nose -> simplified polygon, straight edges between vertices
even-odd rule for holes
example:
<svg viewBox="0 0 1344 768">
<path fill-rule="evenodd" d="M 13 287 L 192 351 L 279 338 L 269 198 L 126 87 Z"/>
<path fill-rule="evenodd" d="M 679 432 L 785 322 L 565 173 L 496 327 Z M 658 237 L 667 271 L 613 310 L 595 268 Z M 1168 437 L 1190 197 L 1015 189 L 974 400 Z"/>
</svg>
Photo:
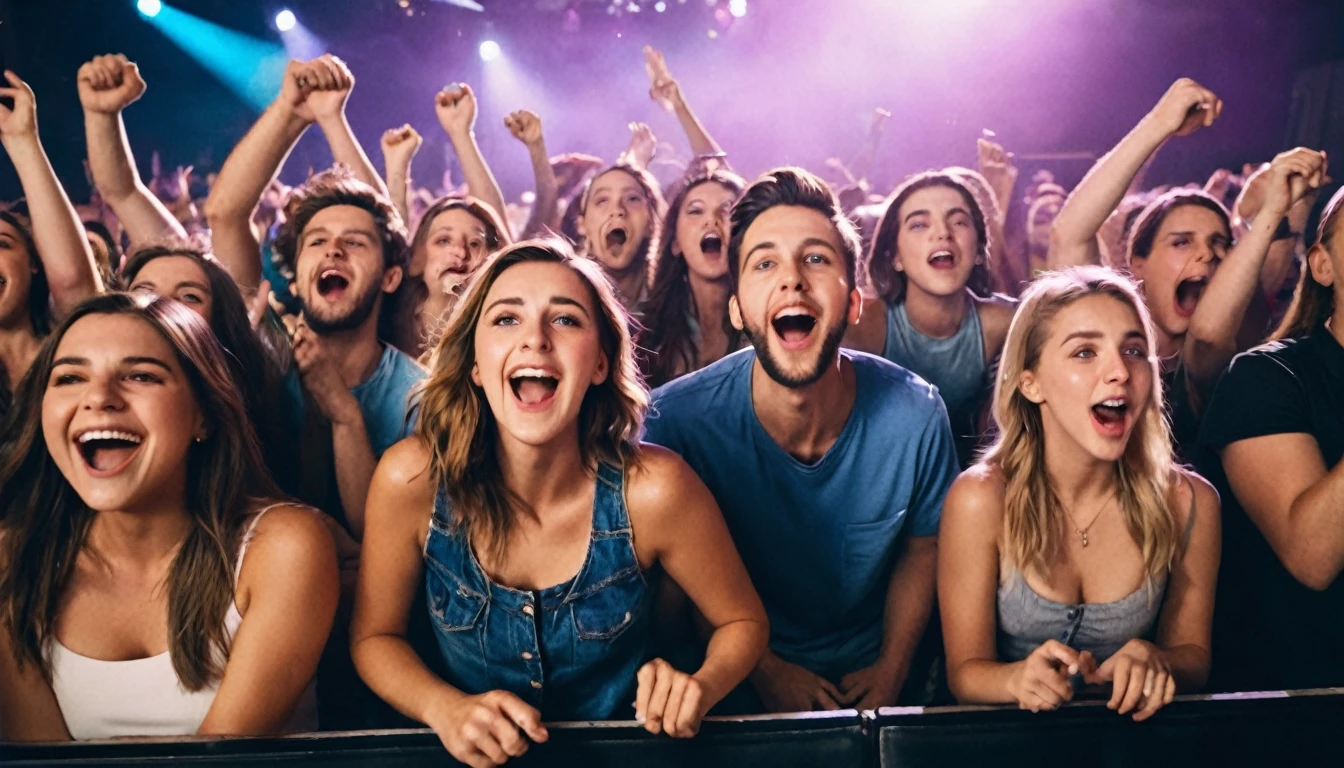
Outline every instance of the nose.
<svg viewBox="0 0 1344 768">
<path fill-rule="evenodd" d="M 121 395 L 118 381 L 115 376 L 105 375 L 94 375 L 85 389 L 81 409 L 87 412 L 113 412 L 121 410 L 124 406 L 124 401 Z"/>
<path fill-rule="evenodd" d="M 548 351 L 551 347 L 549 335 L 549 326 L 539 320 L 524 320 L 520 342 L 520 351 Z"/>
<path fill-rule="evenodd" d="M 803 271 L 796 260 L 784 257 L 777 272 L 778 288 L 781 292 L 803 292 L 807 290 L 807 282 Z"/>
<path fill-rule="evenodd" d="M 1210 263 L 1214 260 L 1215 256 L 1213 248 L 1206 242 L 1199 242 L 1196 247 L 1197 248 L 1195 258 L 1200 263 Z"/>
<path fill-rule="evenodd" d="M 345 259 L 345 248 L 338 238 L 333 238 L 328 241 L 326 246 L 324 255 L 328 258 L 335 259 Z"/>
<path fill-rule="evenodd" d="M 950 229 L 944 221 L 932 216 L 933 220 L 930 230 L 930 234 L 934 240 L 939 241 L 950 239 Z"/>
<path fill-rule="evenodd" d="M 1104 378 L 1105 383 L 1123 385 L 1128 383 L 1131 377 L 1129 367 L 1124 356 L 1117 351 L 1105 355 Z"/>
</svg>

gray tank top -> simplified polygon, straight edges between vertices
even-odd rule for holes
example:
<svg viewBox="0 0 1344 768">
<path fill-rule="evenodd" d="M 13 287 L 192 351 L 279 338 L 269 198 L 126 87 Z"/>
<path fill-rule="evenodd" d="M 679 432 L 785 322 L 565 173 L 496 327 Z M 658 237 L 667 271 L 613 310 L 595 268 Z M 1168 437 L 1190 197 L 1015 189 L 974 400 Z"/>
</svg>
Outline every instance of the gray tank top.
<svg viewBox="0 0 1344 768">
<path fill-rule="evenodd" d="M 1133 638 L 1148 639 L 1155 627 L 1167 583 L 1167 576 L 1148 580 L 1132 593 L 1115 601 L 1104 603 L 1065 604 L 1046 599 L 1031 588 L 1019 571 L 1014 570 L 1000 586 L 997 595 L 997 651 L 1000 662 L 1010 663 L 1023 660 L 1047 640 L 1054 639 L 1078 651 L 1090 651 L 1101 664 Z M 1182 552 L 1189 539 L 1195 516 L 1193 486 L 1191 504 L 1182 542 Z"/>
<path fill-rule="evenodd" d="M 888 307 L 886 341 L 882 356 L 916 374 L 937 387 L 952 420 L 956 424 L 958 415 L 977 403 L 986 386 L 986 370 L 983 335 L 977 305 L 972 300 L 968 313 L 955 334 L 943 339 L 929 337 L 916 330 L 910 322 L 903 302 Z"/>
</svg>

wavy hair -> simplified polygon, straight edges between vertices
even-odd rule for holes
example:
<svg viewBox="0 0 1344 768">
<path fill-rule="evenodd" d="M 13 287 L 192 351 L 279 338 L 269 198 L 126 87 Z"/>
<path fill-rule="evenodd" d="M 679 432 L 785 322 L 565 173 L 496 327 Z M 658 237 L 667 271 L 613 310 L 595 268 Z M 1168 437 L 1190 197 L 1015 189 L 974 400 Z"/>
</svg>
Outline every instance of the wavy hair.
<svg viewBox="0 0 1344 768">
<path fill-rule="evenodd" d="M 645 368 L 651 386 L 656 387 L 682 373 L 695 370 L 698 359 L 698 352 L 691 328 L 694 301 L 689 282 L 689 271 L 684 255 L 675 253 L 674 248 L 681 207 L 692 190 L 704 184 L 717 184 L 739 197 L 745 189 L 745 180 L 730 172 L 720 170 L 695 176 L 683 182 L 669 206 L 661 231 L 667 234 L 662 238 L 654 272 L 655 277 L 643 314 L 647 329 L 640 343 L 650 353 Z M 728 339 L 727 353 L 741 345 L 742 333 L 734 328 L 725 311 L 722 324 Z"/>
<path fill-rule="evenodd" d="M 897 244 L 901 226 L 900 210 L 910 196 L 921 190 L 934 187 L 944 187 L 958 192 L 968 208 L 976 234 L 978 262 L 973 267 L 966 285 L 974 294 L 987 298 L 992 290 L 992 267 L 990 263 L 989 240 L 985 215 L 970 187 L 959 177 L 948 171 L 928 171 L 910 176 L 899 185 L 889 197 L 875 235 L 867 265 L 869 284 L 874 292 L 891 307 L 904 300 L 908 281 L 906 274 L 896 269 Z"/>
<path fill-rule="evenodd" d="M 473 542 L 485 542 L 493 556 L 501 559 L 517 514 L 527 510 L 526 503 L 504 484 L 497 456 L 498 426 L 485 395 L 470 379 L 475 360 L 475 334 L 489 291 L 506 270 L 524 263 L 557 263 L 572 269 L 589 289 L 602 352 L 609 362 L 609 374 L 603 383 L 588 387 L 577 418 L 582 462 L 594 472 L 599 462 L 628 467 L 639 463 L 639 439 L 650 396 L 637 371 L 629 317 L 597 263 L 577 255 L 564 243 L 556 239 L 525 241 L 511 246 L 488 258 L 458 304 L 431 358 L 429 378 L 418 388 L 419 414 L 414 434 L 431 450 L 429 470 L 433 484 L 453 501 L 455 520 Z"/>
<path fill-rule="evenodd" d="M 1124 257 L 1125 263 L 1112 265 L 1120 269 L 1130 269 L 1134 258 L 1146 258 L 1151 255 L 1159 229 L 1169 214 L 1180 207 L 1193 206 L 1204 208 L 1217 214 L 1230 238 L 1232 234 L 1231 220 L 1227 209 L 1217 200 L 1203 190 L 1184 188 L 1169 191 L 1157 197 L 1145 206 L 1134 221 Z"/>
<path fill-rule="evenodd" d="M 727 248 L 730 280 L 735 293 L 739 284 L 743 241 L 746 233 L 757 218 L 768 210 L 780 206 L 793 206 L 811 209 L 826 217 L 834 227 L 841 244 L 846 268 L 847 286 L 852 291 L 856 285 L 856 270 L 861 251 L 861 240 L 856 226 L 844 213 L 834 192 L 824 180 L 808 171 L 797 167 L 778 167 L 754 180 L 733 207 L 731 215 L 731 233 Z"/>
<path fill-rule="evenodd" d="M 1333 315 L 1335 307 L 1334 286 L 1321 284 L 1313 274 L 1309 258 L 1304 260 L 1299 281 L 1290 304 L 1281 323 L 1269 337 L 1269 341 L 1308 336 Z M 1313 249 L 1320 248 L 1331 254 L 1336 232 L 1344 218 L 1344 187 L 1334 194 L 1327 204 L 1320 220 Z M 1343 276 L 1336 276 L 1339 281 Z"/>
<path fill-rule="evenodd" d="M 1045 441 L 1040 407 L 1019 390 L 1023 372 L 1035 369 L 1057 313 L 1079 300 L 1092 296 L 1108 296 L 1128 306 L 1138 317 L 1150 350 L 1156 348 L 1153 322 L 1135 283 L 1108 268 L 1089 266 L 1048 273 L 1037 278 L 1024 293 L 1006 338 L 994 394 L 992 415 L 999 436 L 981 457 L 981 462 L 997 468 L 1005 479 L 1003 551 L 1008 562 L 1020 571 L 1043 575 L 1062 547 L 1069 519 L 1050 481 L 1045 460 Z M 1157 361 L 1153 357 L 1151 398 L 1130 436 L 1123 456 L 1115 465 L 1116 493 L 1129 534 L 1140 547 L 1146 573 L 1155 579 L 1168 571 L 1178 554 L 1180 533 L 1169 504 L 1173 468 L 1172 441 L 1165 417 Z"/>
<path fill-rule="evenodd" d="M 210 430 L 207 439 L 193 444 L 187 457 L 186 510 L 190 526 L 169 569 L 167 580 L 169 653 L 175 673 L 186 690 L 199 691 L 220 677 L 230 649 L 223 622 L 234 597 L 234 573 L 243 529 L 249 512 L 279 495 L 263 466 L 259 447 L 220 345 L 203 319 L 174 300 L 113 293 L 93 297 L 80 304 L 48 339 L 19 388 L 16 409 L 0 442 L 5 447 L 0 455 L 0 519 L 5 534 L 0 543 L 0 622 L 9 636 L 19 667 L 32 662 L 51 680 L 49 652 L 64 595 L 96 514 L 78 496 L 49 454 L 42 432 L 42 405 L 59 343 L 71 326 L 85 317 L 115 315 L 135 317 L 153 327 L 173 348 Z"/>
</svg>

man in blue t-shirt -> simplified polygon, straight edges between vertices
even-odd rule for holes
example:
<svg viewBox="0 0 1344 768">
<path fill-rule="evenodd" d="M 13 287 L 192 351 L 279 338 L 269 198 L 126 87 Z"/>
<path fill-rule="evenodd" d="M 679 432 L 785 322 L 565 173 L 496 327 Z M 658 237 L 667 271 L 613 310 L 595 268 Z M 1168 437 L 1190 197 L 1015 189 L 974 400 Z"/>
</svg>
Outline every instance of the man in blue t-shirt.
<svg viewBox="0 0 1344 768">
<path fill-rule="evenodd" d="M 839 349 L 846 327 L 858 320 L 861 302 L 854 282 L 859 239 L 825 182 L 800 169 L 778 169 L 754 183 L 733 210 L 728 259 L 734 294 L 729 303 L 731 322 L 753 342 L 751 347 L 655 391 L 644 439 L 679 452 L 712 489 L 771 620 L 771 646 L 750 679 L 765 709 L 774 712 L 849 707 L 864 709 L 895 704 L 934 605 L 936 538 L 943 498 L 958 470 L 945 408 L 935 388 L 899 366 L 871 355 Z"/>
</svg>

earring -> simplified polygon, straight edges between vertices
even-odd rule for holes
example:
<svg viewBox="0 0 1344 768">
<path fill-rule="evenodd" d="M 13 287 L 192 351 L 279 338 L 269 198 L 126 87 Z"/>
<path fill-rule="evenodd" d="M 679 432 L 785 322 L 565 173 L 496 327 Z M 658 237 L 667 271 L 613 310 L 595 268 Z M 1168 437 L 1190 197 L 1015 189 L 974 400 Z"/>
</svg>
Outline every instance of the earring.
<svg viewBox="0 0 1344 768">
<path fill-rule="evenodd" d="M 194 442 L 199 444 L 203 442 L 204 438 L 199 436 L 198 436 L 194 438 Z"/>
</svg>

